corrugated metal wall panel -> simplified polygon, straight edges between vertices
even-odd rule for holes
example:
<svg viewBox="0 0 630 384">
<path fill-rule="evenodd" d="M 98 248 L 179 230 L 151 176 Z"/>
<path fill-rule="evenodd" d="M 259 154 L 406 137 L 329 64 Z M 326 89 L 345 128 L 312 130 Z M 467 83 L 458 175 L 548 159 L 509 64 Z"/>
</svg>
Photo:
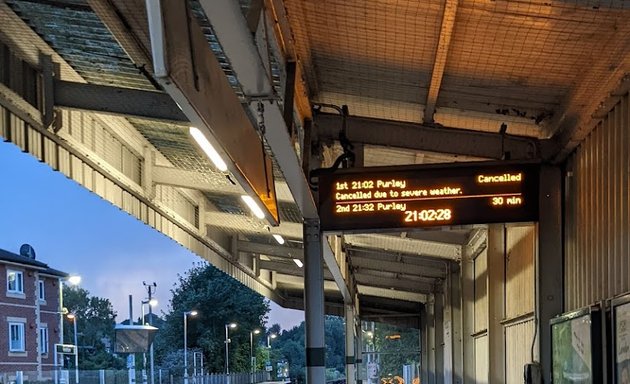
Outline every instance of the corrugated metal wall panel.
<svg viewBox="0 0 630 384">
<path fill-rule="evenodd" d="M 488 335 L 485 335 L 474 338 L 475 360 L 475 384 L 487 384 L 489 376 L 489 366 L 487 357 L 489 352 L 488 349 Z"/>
<path fill-rule="evenodd" d="M 630 264 L 628 258 L 630 247 L 629 223 L 630 209 L 628 198 L 630 162 L 630 124 L 630 98 L 626 94 L 607 116 L 584 141 L 567 161 L 567 169 L 570 173 L 567 182 L 565 249 L 565 280 L 566 310 L 576 309 L 630 290 Z"/>
<path fill-rule="evenodd" d="M 512 226 L 508 227 L 507 232 L 506 287 L 506 318 L 510 319 L 525 314 L 530 313 L 534 311 L 534 267 L 533 263 L 534 259 L 536 242 L 536 231 L 533 225 L 526 226 Z"/>
<path fill-rule="evenodd" d="M 534 320 L 532 319 L 527 321 L 518 323 L 513 325 L 506 326 L 505 330 L 506 352 L 506 384 L 518 384 L 523 383 L 523 368 L 526 363 L 532 361 L 531 350 L 532 352 L 532 343 L 534 336 Z M 534 344 L 534 350 L 538 349 Z"/>
</svg>

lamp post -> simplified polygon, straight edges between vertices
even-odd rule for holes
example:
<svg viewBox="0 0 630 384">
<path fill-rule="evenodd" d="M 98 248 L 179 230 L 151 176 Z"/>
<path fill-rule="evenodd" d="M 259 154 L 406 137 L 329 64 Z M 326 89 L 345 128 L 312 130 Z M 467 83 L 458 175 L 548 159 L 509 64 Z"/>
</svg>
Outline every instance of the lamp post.
<svg viewBox="0 0 630 384">
<path fill-rule="evenodd" d="M 229 334 L 229 329 L 231 328 L 233 329 L 237 327 L 237 323 L 229 323 L 225 324 L 225 355 L 226 353 L 225 360 L 225 369 L 226 375 L 228 379 L 228 384 L 229 382 L 229 345 L 230 341 Z"/>
<path fill-rule="evenodd" d="M 253 352 L 253 335 L 255 334 L 259 334 L 261 331 L 258 329 L 254 329 L 256 330 L 250 331 L 250 355 L 251 375 L 251 383 L 253 384 L 254 382 L 255 366 L 255 362 Z"/>
<path fill-rule="evenodd" d="M 183 313 L 184 336 L 184 384 L 188 384 L 188 370 L 187 349 L 187 321 L 188 315 L 192 316 L 196 316 L 198 312 L 194 310 L 192 311 L 187 311 Z"/>
<path fill-rule="evenodd" d="M 79 375 L 78 354 L 78 345 L 77 324 L 77 318 L 76 314 L 72 313 L 68 313 L 70 314 L 67 314 L 67 318 L 73 321 L 74 340 L 75 350 L 75 383 L 79 384 Z"/>
<path fill-rule="evenodd" d="M 271 344 L 270 344 L 272 339 L 274 339 L 278 336 L 276 335 L 278 334 L 272 333 L 268 335 L 267 336 L 267 362 L 270 366 L 271 365 L 270 354 Z"/>
<path fill-rule="evenodd" d="M 152 293 L 151 286 L 144 285 L 148 287 L 149 298 L 141 301 L 141 314 L 142 312 L 141 321 L 141 325 L 145 325 L 145 315 L 144 306 L 147 305 L 149 306 L 149 315 L 148 324 L 152 326 L 152 308 L 158 305 L 158 300 L 152 297 Z M 151 343 L 149 352 L 150 354 L 150 383 L 154 384 L 154 362 L 153 343 Z M 145 376 L 146 368 L 146 353 L 143 353 L 143 363 L 144 369 L 143 376 L 143 380 L 146 384 L 146 374 Z"/>
</svg>

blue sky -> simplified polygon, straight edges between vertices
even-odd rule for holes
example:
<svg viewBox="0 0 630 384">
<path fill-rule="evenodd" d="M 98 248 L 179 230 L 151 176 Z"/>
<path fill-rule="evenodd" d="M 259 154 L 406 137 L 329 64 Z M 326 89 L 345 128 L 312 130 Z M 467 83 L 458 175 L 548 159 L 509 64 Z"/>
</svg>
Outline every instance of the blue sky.
<svg viewBox="0 0 630 384">
<path fill-rule="evenodd" d="M 134 318 L 140 315 L 140 301 L 147 296 L 141 282 L 157 282 L 156 298 L 159 302 L 158 312 L 167 309 L 171 289 L 177 278 L 177 273 L 183 273 L 201 259 L 180 245 L 104 200 L 28 154 L 23 153 L 11 143 L 0 142 L 0 248 L 17 253 L 21 244 L 28 243 L 34 247 L 38 259 L 57 269 L 83 276 L 81 285 L 93 295 L 109 298 L 118 314 L 118 321 L 128 318 L 128 295 L 133 294 Z M 303 320 L 303 311 L 283 309 L 273 303 L 268 325 L 279 323 L 283 329 L 289 329 Z"/>
</svg>

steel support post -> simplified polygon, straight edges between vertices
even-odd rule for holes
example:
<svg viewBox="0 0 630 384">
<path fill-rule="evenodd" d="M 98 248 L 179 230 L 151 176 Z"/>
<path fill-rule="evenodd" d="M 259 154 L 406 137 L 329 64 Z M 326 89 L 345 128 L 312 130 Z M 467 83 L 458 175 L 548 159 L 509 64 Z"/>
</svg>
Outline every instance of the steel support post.
<svg viewBox="0 0 630 384">
<path fill-rule="evenodd" d="M 464 256 L 461 263 L 461 291 L 462 311 L 463 367 L 464 383 L 475 383 L 475 343 L 473 335 L 475 331 L 474 326 L 474 311 L 475 307 L 474 298 L 475 281 L 474 262 L 471 250 L 469 246 L 465 247 Z"/>
<path fill-rule="evenodd" d="M 434 332 L 435 342 L 434 346 L 435 354 L 435 384 L 445 384 L 445 341 L 446 343 L 445 334 L 445 329 L 444 325 L 445 317 L 445 293 L 435 293 L 434 310 Z"/>
<path fill-rule="evenodd" d="M 324 319 L 325 315 L 324 308 L 324 282 L 322 248 L 322 235 L 318 219 L 306 219 L 304 223 L 304 247 L 305 267 L 304 298 L 306 338 L 306 384 L 324 384 L 326 380 L 325 375 L 325 360 Z"/>
<path fill-rule="evenodd" d="M 354 308 L 353 304 L 345 304 L 345 340 L 346 362 L 345 360 L 346 368 L 346 384 L 355 384 L 355 326 L 354 328 L 355 323 Z"/>
<path fill-rule="evenodd" d="M 420 376 L 420 383 L 428 383 L 428 366 L 429 361 L 428 330 L 429 328 L 428 323 L 428 319 L 429 303 L 426 303 L 423 307 L 420 314 L 420 346 L 421 357 Z"/>
<path fill-rule="evenodd" d="M 537 306 L 538 328 L 540 351 L 540 361 L 542 365 L 543 378 L 544 382 L 551 382 L 551 333 L 549 319 L 563 312 L 563 259 L 562 238 L 563 234 L 562 221 L 562 195 L 561 172 L 558 167 L 542 166 L 540 174 L 539 215 L 538 236 L 538 250 L 536 264 L 537 296 L 536 300 Z"/>
<path fill-rule="evenodd" d="M 426 309 L 426 325 L 424 328 L 426 331 L 426 346 L 427 344 L 426 353 L 427 357 L 426 366 L 426 374 L 427 378 L 425 382 L 431 384 L 436 384 L 436 340 L 435 317 L 435 294 L 431 294 L 430 298 L 425 307 Z"/>
<path fill-rule="evenodd" d="M 488 284 L 488 344 L 489 354 L 488 358 L 489 380 L 490 383 L 503 383 L 505 380 L 505 338 L 504 327 L 502 323 L 505 313 L 505 287 L 504 283 L 505 269 L 505 224 L 493 224 L 488 226 L 487 280 Z M 484 358 L 477 355 L 477 359 Z"/>
<path fill-rule="evenodd" d="M 463 337 L 462 296 L 461 292 L 462 282 L 461 267 L 451 265 L 449 268 L 447 297 L 446 304 L 449 308 L 450 312 L 450 316 L 445 319 L 445 331 L 450 327 L 451 338 L 449 346 L 450 352 L 445 354 L 445 361 L 449 364 L 445 364 L 447 371 L 450 367 L 450 373 L 445 378 L 445 383 L 463 383 Z M 449 327 L 446 326 L 450 323 Z"/>
</svg>

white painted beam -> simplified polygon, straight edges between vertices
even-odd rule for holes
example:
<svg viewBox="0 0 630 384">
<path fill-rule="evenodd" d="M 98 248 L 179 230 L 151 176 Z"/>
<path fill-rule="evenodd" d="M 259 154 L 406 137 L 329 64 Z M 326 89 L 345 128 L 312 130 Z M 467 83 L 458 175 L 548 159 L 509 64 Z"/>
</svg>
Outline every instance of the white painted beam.
<svg viewBox="0 0 630 384">
<path fill-rule="evenodd" d="M 166 185 L 203 191 L 231 194 L 239 197 L 243 192 L 242 188 L 227 181 L 223 185 L 217 186 L 218 182 L 208 182 L 213 178 L 219 177 L 223 178 L 223 175 L 211 174 L 205 174 L 195 171 L 186 170 L 172 167 L 158 166 L 153 166 L 153 182 L 157 184 Z M 280 181 L 275 183 L 277 200 L 281 202 L 293 203 L 292 196 L 286 182 Z"/>
<path fill-rule="evenodd" d="M 420 293 L 413 292 L 399 291 L 393 291 L 389 289 L 360 284 L 356 287 L 361 295 L 388 298 L 413 302 L 417 302 L 426 303 L 428 295 Z"/>
</svg>

